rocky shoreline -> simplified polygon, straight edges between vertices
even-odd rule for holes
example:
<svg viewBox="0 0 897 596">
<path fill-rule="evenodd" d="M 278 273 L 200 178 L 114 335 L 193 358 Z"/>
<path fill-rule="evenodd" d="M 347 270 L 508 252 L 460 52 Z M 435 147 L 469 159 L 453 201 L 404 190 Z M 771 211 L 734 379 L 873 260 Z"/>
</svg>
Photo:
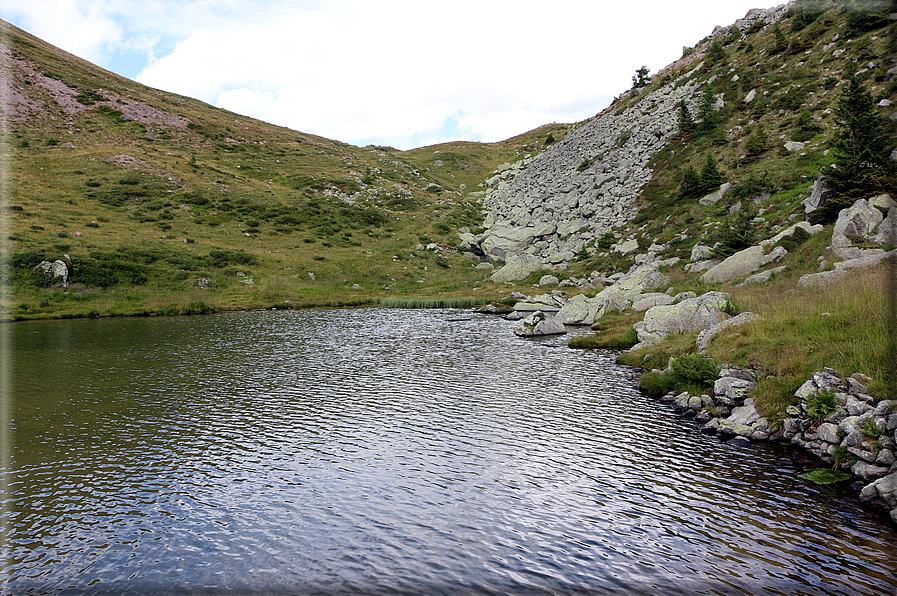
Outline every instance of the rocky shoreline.
<svg viewBox="0 0 897 596">
<path fill-rule="evenodd" d="M 877 400 L 867 392 L 867 384 L 872 380 L 857 372 L 847 378 L 829 367 L 812 375 L 795 393 L 800 403 L 787 408 L 788 417 L 779 425 L 772 425 L 758 413 L 750 394 L 756 383 L 752 371 L 723 365 L 711 392 L 699 395 L 667 393 L 660 401 L 670 404 L 674 411 L 701 424 L 701 433 L 718 436 L 726 442 L 743 446 L 777 440 L 787 440 L 825 465 L 845 472 L 854 480 L 851 486 L 858 490 L 860 501 L 889 512 L 892 522 L 897 523 L 897 400 Z"/>
</svg>

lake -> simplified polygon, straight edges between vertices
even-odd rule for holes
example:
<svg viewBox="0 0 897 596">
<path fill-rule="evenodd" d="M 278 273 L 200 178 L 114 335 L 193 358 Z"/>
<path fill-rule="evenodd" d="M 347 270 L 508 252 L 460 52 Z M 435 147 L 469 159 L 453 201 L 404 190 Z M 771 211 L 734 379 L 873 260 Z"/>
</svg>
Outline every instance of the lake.
<svg viewBox="0 0 897 596">
<path fill-rule="evenodd" d="M 897 594 L 897 534 L 885 515 L 861 508 L 850 489 L 815 486 L 799 479 L 791 448 L 778 445 L 744 448 L 725 444 L 636 390 L 632 371 L 615 364 L 612 352 L 570 350 L 564 337 L 528 341 L 513 336 L 514 322 L 453 310 L 370 309 L 228 313 L 210 316 L 103 319 L 17 323 L 4 327 L 9 347 L 4 414 L 10 430 L 2 467 L 3 592 L 17 594 L 782 594 Z"/>
</svg>

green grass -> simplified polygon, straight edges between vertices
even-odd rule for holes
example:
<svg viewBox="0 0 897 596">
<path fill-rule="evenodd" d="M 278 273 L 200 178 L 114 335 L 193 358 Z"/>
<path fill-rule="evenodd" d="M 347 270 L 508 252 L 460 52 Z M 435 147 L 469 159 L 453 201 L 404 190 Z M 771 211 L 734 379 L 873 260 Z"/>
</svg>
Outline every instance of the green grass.
<svg viewBox="0 0 897 596">
<path fill-rule="evenodd" d="M 731 288 L 733 298 L 743 310 L 762 315 L 761 320 L 722 332 L 711 345 L 710 352 L 728 361 L 752 367 L 761 372 L 759 385 L 756 391 L 758 409 L 771 419 L 782 419 L 785 407 L 794 401 L 793 391 L 814 372 L 830 367 L 848 376 L 857 372 L 870 376 L 874 381 L 870 389 L 880 397 L 895 398 L 893 327 L 893 306 L 888 304 L 888 298 L 894 292 L 891 265 L 886 263 L 874 268 L 859 271 L 841 282 L 819 289 L 794 290 L 793 279 L 786 277 L 765 287 Z"/>
<path fill-rule="evenodd" d="M 379 305 L 386 308 L 432 309 L 447 308 L 473 308 L 489 302 L 477 297 L 443 298 L 424 298 L 398 297 L 396 298 L 385 298 L 380 300 Z"/>
</svg>

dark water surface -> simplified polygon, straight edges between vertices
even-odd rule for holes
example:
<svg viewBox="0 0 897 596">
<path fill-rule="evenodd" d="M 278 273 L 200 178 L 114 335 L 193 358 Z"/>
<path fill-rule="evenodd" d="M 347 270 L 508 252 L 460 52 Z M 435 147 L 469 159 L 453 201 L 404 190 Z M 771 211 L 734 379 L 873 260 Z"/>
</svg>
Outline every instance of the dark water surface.
<svg viewBox="0 0 897 596">
<path fill-rule="evenodd" d="M 3 470 L 4 594 L 393 593 L 426 594 L 897 594 L 897 535 L 881 515 L 858 508 L 853 496 L 801 482 L 776 447 L 744 449 L 723 444 L 639 393 L 609 353 L 569 350 L 564 339 L 530 341 L 514 338 L 509 321 L 473 314 L 471 321 L 447 321 L 460 311 L 359 310 L 232 313 L 205 317 L 59 321 L 11 325 L 12 444 Z"/>
</svg>

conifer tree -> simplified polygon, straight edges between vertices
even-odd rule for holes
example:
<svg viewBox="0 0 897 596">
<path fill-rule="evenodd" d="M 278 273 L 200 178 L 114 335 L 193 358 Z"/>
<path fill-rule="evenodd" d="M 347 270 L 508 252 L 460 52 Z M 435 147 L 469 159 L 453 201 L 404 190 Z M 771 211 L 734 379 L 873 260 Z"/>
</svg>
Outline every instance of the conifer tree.
<svg viewBox="0 0 897 596">
<path fill-rule="evenodd" d="M 642 65 L 635 73 L 632 77 L 632 88 L 634 89 L 647 86 L 651 81 L 651 77 L 649 76 L 650 70 L 646 65 Z"/>
<path fill-rule="evenodd" d="M 715 106 L 716 102 L 716 98 L 710 85 L 705 85 L 703 89 L 701 98 L 698 109 L 698 116 L 700 120 L 696 127 L 695 131 L 698 136 L 706 137 L 714 144 L 721 144 L 725 143 L 725 139 L 722 135 L 722 118 Z"/>
<path fill-rule="evenodd" d="M 723 176 L 718 167 L 717 163 L 712 154 L 708 154 L 706 159 L 702 166 L 700 175 L 701 189 L 704 194 L 712 192 L 718 189 L 723 184 Z"/>
<path fill-rule="evenodd" d="M 696 127 L 696 124 L 683 99 L 679 103 L 678 126 L 681 135 L 685 138 L 689 137 Z"/>
<path fill-rule="evenodd" d="M 835 118 L 839 129 L 832 143 L 832 149 L 836 158 L 835 169 L 831 175 L 833 187 L 840 197 L 831 206 L 829 216 L 858 199 L 880 192 L 891 190 L 894 183 L 893 168 L 889 165 L 887 155 L 888 139 L 884 131 L 883 119 L 877 112 L 874 98 L 856 76 L 850 75 L 835 110 Z"/>
<path fill-rule="evenodd" d="M 701 196 L 702 187 L 701 183 L 700 174 L 691 166 L 689 166 L 684 173 L 681 185 L 681 196 L 684 198 L 695 198 Z"/>
</svg>

